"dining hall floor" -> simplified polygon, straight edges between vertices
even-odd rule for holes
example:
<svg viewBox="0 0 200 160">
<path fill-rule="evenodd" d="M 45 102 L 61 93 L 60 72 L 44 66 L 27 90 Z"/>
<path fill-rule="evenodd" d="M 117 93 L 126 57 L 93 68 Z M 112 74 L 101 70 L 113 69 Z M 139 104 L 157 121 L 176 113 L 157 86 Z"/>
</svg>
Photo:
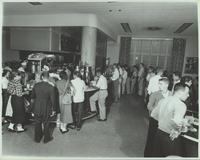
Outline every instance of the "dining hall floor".
<svg viewBox="0 0 200 160">
<path fill-rule="evenodd" d="M 89 119 L 85 121 L 81 130 L 80 131 L 72 130 L 65 134 L 61 134 L 58 128 L 55 128 L 53 134 L 54 140 L 46 144 L 42 143 L 35 143 L 33 140 L 34 134 L 33 125 L 27 125 L 26 127 L 28 130 L 22 133 L 11 133 L 7 131 L 7 124 L 2 127 L 3 132 L 2 139 L 2 153 L 5 157 L 7 155 L 14 156 L 23 156 L 58 157 L 116 157 L 122 158 L 123 157 L 143 157 L 143 153 L 146 137 L 148 125 L 147 114 L 143 101 L 140 97 L 128 95 L 124 95 L 120 100 L 119 103 L 113 103 L 110 108 L 110 112 L 108 118 L 106 122 L 100 122 L 96 120 L 96 117 Z"/>
</svg>

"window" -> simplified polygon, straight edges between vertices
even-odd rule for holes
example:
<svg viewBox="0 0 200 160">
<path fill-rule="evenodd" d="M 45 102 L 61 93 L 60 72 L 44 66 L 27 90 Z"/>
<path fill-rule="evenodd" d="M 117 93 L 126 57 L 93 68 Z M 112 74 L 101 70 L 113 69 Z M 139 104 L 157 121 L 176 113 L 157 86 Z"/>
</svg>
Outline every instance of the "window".
<svg viewBox="0 0 200 160">
<path fill-rule="evenodd" d="M 141 62 L 148 66 L 152 65 L 153 66 L 157 66 L 164 69 L 170 69 L 170 63 L 171 59 L 172 49 L 173 40 L 171 39 L 159 39 L 157 38 L 147 39 L 140 38 L 142 39 L 132 38 L 131 45 L 130 58 L 129 63 L 130 65 L 134 65 L 139 63 Z"/>
</svg>

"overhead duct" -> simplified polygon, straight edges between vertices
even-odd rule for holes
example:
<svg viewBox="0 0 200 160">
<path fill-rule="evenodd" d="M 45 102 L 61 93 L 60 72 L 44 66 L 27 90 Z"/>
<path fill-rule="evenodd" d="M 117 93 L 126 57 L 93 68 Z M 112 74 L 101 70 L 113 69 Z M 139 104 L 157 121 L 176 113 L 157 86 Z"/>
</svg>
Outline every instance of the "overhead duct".
<svg viewBox="0 0 200 160">
<path fill-rule="evenodd" d="M 128 23 L 120 23 L 123 29 L 126 33 L 132 33 L 130 26 Z"/>
<path fill-rule="evenodd" d="M 193 24 L 194 23 L 185 23 L 181 25 L 174 33 L 181 33 Z"/>
</svg>

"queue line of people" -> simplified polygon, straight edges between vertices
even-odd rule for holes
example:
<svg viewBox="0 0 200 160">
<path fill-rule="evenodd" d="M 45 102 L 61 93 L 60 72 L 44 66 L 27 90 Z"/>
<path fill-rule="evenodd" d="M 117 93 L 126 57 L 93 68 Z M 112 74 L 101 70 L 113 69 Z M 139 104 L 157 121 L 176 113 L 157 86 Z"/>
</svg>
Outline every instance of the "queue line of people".
<svg viewBox="0 0 200 160">
<path fill-rule="evenodd" d="M 150 117 L 148 134 L 144 157 L 159 156 L 165 156 L 171 153 L 169 150 L 157 152 L 149 146 L 154 146 L 154 144 L 161 144 L 161 141 L 157 142 L 155 140 L 157 136 L 162 136 L 163 132 L 167 131 L 161 127 L 166 127 L 168 132 L 170 127 L 170 119 L 166 119 L 168 123 L 163 123 L 163 117 L 169 117 L 173 115 L 164 115 L 160 111 L 164 111 L 163 106 L 170 109 L 170 114 L 176 110 L 176 104 L 180 104 L 185 107 L 191 108 L 198 103 L 194 98 L 188 99 L 188 88 L 191 89 L 192 83 L 192 78 L 188 76 L 181 77 L 179 72 L 174 72 L 172 75 L 173 83 L 171 83 L 169 76 L 166 71 L 159 69 L 155 71 L 153 67 L 150 67 L 146 73 L 144 64 L 140 64 L 139 67 L 135 66 L 131 68 L 125 65 L 114 64 L 112 67 L 108 68 L 110 72 L 110 76 L 106 76 L 106 72 L 99 70 L 96 71 L 96 78 L 90 86 L 91 86 L 99 90 L 96 93 L 90 97 L 90 108 L 92 112 L 97 112 L 97 107 L 95 102 L 98 101 L 99 113 L 98 121 L 106 121 L 107 117 L 105 101 L 108 96 L 108 83 L 112 82 L 113 86 L 114 102 L 118 102 L 122 94 L 136 94 L 144 97 Z M 52 117 L 59 115 L 58 118 L 60 121 L 59 129 L 62 134 L 67 133 L 71 129 L 75 129 L 80 130 L 82 126 L 82 116 L 84 101 L 84 93 L 86 89 L 86 84 L 81 78 L 80 72 L 72 72 L 67 69 L 53 72 L 45 71 L 40 75 L 41 80 L 32 78 L 34 86 L 31 95 L 32 112 L 33 112 L 36 124 L 35 127 L 35 141 L 39 143 L 44 135 L 44 142 L 47 143 L 53 139 L 50 134 L 50 130 L 49 126 Z M 21 68 L 17 71 L 13 71 L 9 69 L 4 69 L 3 76 L 2 94 L 3 96 L 3 111 L 2 120 L 6 123 L 5 115 L 6 105 L 7 105 L 10 94 L 13 111 L 12 119 L 8 127 L 9 131 L 14 132 L 23 132 L 27 130 L 24 128 L 25 114 L 23 96 L 30 93 L 28 91 L 23 89 L 22 78 L 24 74 L 24 70 Z M 174 117 L 178 124 L 186 112 L 185 109 L 176 111 L 183 113 L 180 115 L 177 114 L 178 120 Z M 169 97 L 173 97 L 165 102 L 161 103 L 161 100 Z M 175 103 L 166 104 L 171 100 Z M 185 106 L 179 101 L 185 101 Z M 157 130 L 161 130 L 159 135 L 157 135 Z M 10 75 L 12 75 L 10 81 L 9 79 Z M 58 80 L 54 80 L 56 76 Z M 167 132 L 169 135 L 172 133 Z"/>
</svg>

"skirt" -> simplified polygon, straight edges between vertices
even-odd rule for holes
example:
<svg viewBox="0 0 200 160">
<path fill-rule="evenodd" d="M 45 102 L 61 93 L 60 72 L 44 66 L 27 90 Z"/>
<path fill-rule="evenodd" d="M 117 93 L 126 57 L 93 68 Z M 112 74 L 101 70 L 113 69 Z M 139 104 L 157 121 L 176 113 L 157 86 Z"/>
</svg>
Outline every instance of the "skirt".
<svg viewBox="0 0 200 160">
<path fill-rule="evenodd" d="M 73 122 L 72 117 L 72 105 L 70 104 L 60 104 L 60 119 L 61 123 L 67 123 L 65 124 L 72 123 Z M 60 99 L 61 101 L 61 98 Z"/>
<path fill-rule="evenodd" d="M 24 124 L 25 120 L 25 110 L 24 103 L 24 99 L 25 98 L 14 95 L 12 95 L 11 100 L 11 104 L 13 112 L 12 117 L 12 118 L 11 122 L 15 124 Z"/>
</svg>

